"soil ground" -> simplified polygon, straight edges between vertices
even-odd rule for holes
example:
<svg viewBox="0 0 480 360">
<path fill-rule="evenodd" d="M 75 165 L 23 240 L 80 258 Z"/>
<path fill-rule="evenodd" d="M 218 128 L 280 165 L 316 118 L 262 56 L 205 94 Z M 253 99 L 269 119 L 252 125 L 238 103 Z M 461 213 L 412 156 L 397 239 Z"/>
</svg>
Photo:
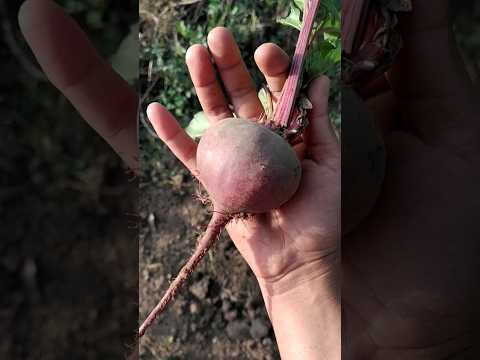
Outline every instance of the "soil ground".
<svg viewBox="0 0 480 360">
<path fill-rule="evenodd" d="M 137 230 L 129 228 L 125 214 L 134 210 L 137 185 L 129 181 L 119 158 L 102 139 L 85 123 L 68 102 L 40 73 L 34 59 L 18 30 L 17 13 L 22 0 L 0 1 L 2 30 L 0 37 L 0 61 L 2 73 L 0 80 L 0 304 L 0 359 L 72 359 L 121 359 L 127 351 L 127 345 L 132 343 L 138 319 L 137 306 L 138 283 Z M 136 7 L 124 2 L 120 7 L 116 1 L 107 1 L 86 4 L 74 15 L 104 55 L 111 55 L 136 19 Z M 90 26 L 88 20 L 91 16 L 101 20 L 97 27 Z M 60 5 L 72 5 L 74 1 L 63 0 Z"/>
<path fill-rule="evenodd" d="M 185 287 L 147 333 L 141 343 L 140 351 L 141 359 L 252 359 L 258 360 L 279 359 L 273 334 L 255 278 L 227 235 L 223 234 L 212 252 L 206 257 Z M 193 180 L 169 153 L 165 151 L 162 162 L 165 167 L 163 174 L 176 173 L 172 177 L 166 176 L 158 180 L 158 185 L 145 184 L 141 191 L 140 210 L 141 223 L 140 240 L 140 310 L 142 320 L 148 312 L 154 306 L 168 286 L 169 282 L 193 251 L 197 237 L 208 223 L 210 213 L 195 197 L 195 185 Z"/>
</svg>

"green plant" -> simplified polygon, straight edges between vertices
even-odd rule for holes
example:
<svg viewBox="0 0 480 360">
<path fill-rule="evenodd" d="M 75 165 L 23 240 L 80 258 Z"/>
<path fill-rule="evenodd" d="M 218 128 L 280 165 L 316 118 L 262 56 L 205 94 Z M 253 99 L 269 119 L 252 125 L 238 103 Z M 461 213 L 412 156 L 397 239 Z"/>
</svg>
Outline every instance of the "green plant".
<svg viewBox="0 0 480 360">
<path fill-rule="evenodd" d="M 268 0 L 260 2 L 253 2 L 249 0 L 208 0 L 189 5 L 178 5 L 176 1 L 166 0 L 158 1 L 142 0 L 140 15 L 140 89 L 143 107 L 153 101 L 158 101 L 168 108 L 175 116 L 183 127 L 187 125 L 201 109 L 185 66 L 185 52 L 188 47 L 196 43 L 204 44 L 208 32 L 215 27 L 222 25 L 231 29 L 242 53 L 246 64 L 256 83 L 261 84 L 262 76 L 256 67 L 252 55 L 255 49 L 263 43 L 269 41 L 281 44 L 287 51 L 292 49 L 294 37 L 290 35 L 294 30 L 277 23 L 276 19 L 288 12 L 288 0 Z M 163 146 L 149 128 L 148 124 L 145 120 L 140 129 L 140 138 L 142 177 L 147 181 L 162 182 L 167 173 L 180 171 L 180 167 L 171 164 Z M 145 118 L 143 111 L 140 115 Z"/>
<path fill-rule="evenodd" d="M 320 2 L 320 8 L 317 15 L 316 20 L 311 37 L 311 43 L 305 65 L 302 82 L 302 89 L 306 88 L 312 79 L 321 75 L 325 74 L 334 79 L 338 78 L 341 61 L 340 16 L 340 0 L 325 0 Z M 305 4 L 305 0 L 294 0 L 290 5 L 289 11 L 287 16 L 278 17 L 277 22 L 285 26 L 293 28 L 300 31 L 303 25 L 303 18 L 302 14 Z M 196 113 L 185 129 L 190 136 L 195 139 L 201 137 L 203 133 L 208 127 L 207 117 L 201 111 Z M 272 112 L 268 91 L 265 87 L 262 87 L 258 94 L 267 115 Z M 340 124 L 340 114 L 339 105 L 331 110 L 331 116 L 333 124 L 339 129 Z M 334 82 L 334 89 L 333 96 L 339 97 L 339 92 L 335 90 L 339 87 Z M 187 33 L 186 29 L 182 32 Z M 185 25 L 182 23 L 181 28 Z"/>
</svg>

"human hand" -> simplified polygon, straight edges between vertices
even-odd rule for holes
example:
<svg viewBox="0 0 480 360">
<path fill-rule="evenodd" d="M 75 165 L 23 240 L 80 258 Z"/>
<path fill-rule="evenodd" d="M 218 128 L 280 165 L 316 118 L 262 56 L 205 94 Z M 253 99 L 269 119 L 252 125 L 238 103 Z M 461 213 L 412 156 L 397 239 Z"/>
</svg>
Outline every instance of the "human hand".
<svg viewBox="0 0 480 360">
<path fill-rule="evenodd" d="M 317 359 L 320 353 L 332 360 L 340 357 L 339 246 L 340 181 L 340 148 L 328 118 L 328 103 L 329 81 L 323 76 L 312 83 L 309 90 L 309 97 L 313 105 L 310 115 L 310 125 L 294 148 L 302 163 L 302 178 L 299 188 L 293 198 L 280 208 L 265 214 L 258 214 L 246 219 L 232 221 L 226 226 L 231 238 L 257 277 L 274 330 L 281 355 L 285 359 Z M 254 120 L 261 118 L 263 109 L 254 86 L 240 55 L 239 50 L 230 32 L 224 28 L 216 28 L 208 35 L 208 45 L 237 116 Z M 207 48 L 195 44 L 187 51 L 186 62 L 201 105 L 211 123 L 233 116 L 216 76 Z M 149 118 L 159 136 L 192 173 L 202 181 L 195 164 L 197 145 L 185 132 L 170 113 L 161 104 L 151 104 L 147 110 Z M 274 99 L 278 98 L 286 79 L 289 62 L 288 56 L 275 44 L 264 44 L 255 52 L 255 60 L 265 77 Z"/>
<path fill-rule="evenodd" d="M 332 266 L 337 255 L 339 231 L 340 181 L 340 151 L 338 142 L 328 120 L 328 99 L 329 81 L 324 76 L 313 82 L 308 93 L 314 107 L 310 116 L 310 126 L 295 149 L 302 162 L 302 180 L 296 195 L 282 207 L 266 214 L 256 215 L 248 219 L 231 221 L 227 229 L 236 246 L 250 266 L 265 290 L 275 292 L 286 291 L 304 281 L 318 277 Z M 238 48 L 230 32 L 224 28 L 216 28 L 208 35 L 208 44 L 236 114 L 241 117 L 252 119 L 260 119 L 263 109 L 254 86 L 240 55 Z M 211 123 L 233 116 L 227 101 L 215 76 L 215 72 L 207 49 L 200 45 L 194 45 L 187 51 L 186 60 L 190 74 L 202 107 Z M 192 173 L 201 179 L 195 167 L 196 144 L 180 127 L 171 114 L 159 104 L 152 104 L 148 109 L 149 118 L 159 136 Z M 255 52 L 255 61 L 264 75 L 275 99 L 280 93 L 288 73 L 289 58 L 277 45 L 264 44 Z"/>
<path fill-rule="evenodd" d="M 480 203 L 475 196 L 480 172 L 478 162 L 480 158 L 478 108 L 470 81 L 459 59 L 447 16 L 448 1 L 427 2 L 418 0 L 413 3 L 414 13 L 401 19 L 405 45 L 388 77 L 393 91 L 369 99 L 367 103 L 379 124 L 390 124 L 382 129 L 387 151 L 387 170 L 382 190 L 375 207 L 368 218 L 342 240 L 342 302 L 344 323 L 342 344 L 345 359 L 403 359 L 478 358 L 475 335 L 478 318 L 477 304 L 479 295 L 473 278 L 479 271 L 478 255 L 480 230 L 477 225 Z"/>
<path fill-rule="evenodd" d="M 51 0 L 28 0 L 23 3 L 19 13 L 19 22 L 21 30 L 24 36 L 49 80 L 64 94 L 83 117 L 113 148 L 133 171 L 138 170 L 137 119 L 138 98 L 135 92 L 111 67 L 108 63 L 101 58 L 83 32 L 71 18 L 65 14 L 61 8 Z"/>
</svg>

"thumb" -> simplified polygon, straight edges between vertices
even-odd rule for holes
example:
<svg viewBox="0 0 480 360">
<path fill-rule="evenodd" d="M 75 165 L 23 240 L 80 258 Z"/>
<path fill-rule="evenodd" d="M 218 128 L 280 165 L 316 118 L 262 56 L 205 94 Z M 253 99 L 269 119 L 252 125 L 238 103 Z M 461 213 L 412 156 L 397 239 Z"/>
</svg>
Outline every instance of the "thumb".
<svg viewBox="0 0 480 360">
<path fill-rule="evenodd" d="M 313 80 L 308 89 L 308 97 L 313 106 L 309 114 L 309 124 L 304 133 L 304 140 L 307 146 L 308 152 L 308 157 L 317 162 L 339 151 L 339 143 L 329 119 L 328 105 L 329 97 L 330 82 L 327 76 L 322 76 Z"/>
</svg>

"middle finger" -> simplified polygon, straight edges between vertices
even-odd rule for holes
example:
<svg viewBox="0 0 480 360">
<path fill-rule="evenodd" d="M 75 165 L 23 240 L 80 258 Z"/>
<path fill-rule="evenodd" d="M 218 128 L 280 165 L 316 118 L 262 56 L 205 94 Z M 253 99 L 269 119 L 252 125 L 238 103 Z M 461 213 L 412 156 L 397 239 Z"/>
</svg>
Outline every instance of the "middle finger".
<svg viewBox="0 0 480 360">
<path fill-rule="evenodd" d="M 230 31 L 222 27 L 217 27 L 209 33 L 207 42 L 210 50 L 228 94 L 237 115 L 244 118 L 251 119 L 256 119 L 261 116 L 263 109 L 257 94 L 255 87 L 246 67 L 240 55 L 239 49 Z"/>
<path fill-rule="evenodd" d="M 288 75 L 290 61 L 289 57 L 278 45 L 271 43 L 265 43 L 257 48 L 254 55 L 255 60 L 260 70 L 265 77 L 269 89 L 275 100 L 278 100 Z"/>
</svg>

